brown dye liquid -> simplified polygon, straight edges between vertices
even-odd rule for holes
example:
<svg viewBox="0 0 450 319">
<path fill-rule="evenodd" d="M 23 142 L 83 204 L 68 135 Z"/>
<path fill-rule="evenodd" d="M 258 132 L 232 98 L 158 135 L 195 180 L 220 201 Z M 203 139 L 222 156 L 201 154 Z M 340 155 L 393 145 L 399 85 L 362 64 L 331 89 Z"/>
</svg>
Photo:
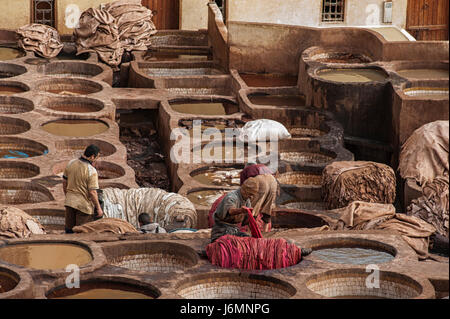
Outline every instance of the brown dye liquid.
<svg viewBox="0 0 450 319">
<path fill-rule="evenodd" d="M 330 81 L 339 82 L 352 82 L 356 83 L 376 81 L 384 81 L 387 76 L 381 71 L 374 69 L 328 69 L 317 72 L 317 75 L 322 79 Z"/>
<path fill-rule="evenodd" d="M 241 169 L 229 168 L 211 168 L 206 171 L 193 176 L 192 177 L 197 181 L 201 183 L 206 185 L 223 186 L 240 186 L 240 175 Z"/>
<path fill-rule="evenodd" d="M 232 146 L 234 147 L 223 145 L 212 145 L 206 144 L 201 150 L 196 148 L 193 153 L 194 158 L 201 158 L 202 161 L 209 160 L 213 160 L 217 162 L 221 162 L 225 163 L 226 160 L 229 163 L 238 161 L 238 160 L 242 162 L 245 158 L 245 153 L 246 147 L 240 147 Z M 253 150 L 255 156 L 257 152 Z"/>
<path fill-rule="evenodd" d="M 49 133 L 60 136 L 81 137 L 91 136 L 95 135 L 100 134 L 108 130 L 108 126 L 104 123 L 94 120 L 58 120 L 60 121 L 51 122 L 46 124 L 42 126 L 42 129 Z"/>
<path fill-rule="evenodd" d="M 171 106 L 172 109 L 177 112 L 186 114 L 209 115 L 227 115 L 235 113 L 239 111 L 239 105 L 234 105 L 230 103 L 172 103 Z"/>
<path fill-rule="evenodd" d="M 404 92 L 406 95 L 419 98 L 420 99 L 441 98 L 439 99 L 445 98 L 449 99 L 449 93 L 448 88 L 426 88 L 414 87 L 416 88 L 405 89 Z"/>
<path fill-rule="evenodd" d="M 79 89 L 72 89 L 68 88 L 70 89 L 50 89 L 46 90 L 47 92 L 55 94 L 72 96 L 77 95 L 85 95 L 90 93 L 86 91 Z"/>
<path fill-rule="evenodd" d="M 445 78 L 449 78 L 449 71 L 444 69 L 404 69 L 406 70 L 402 70 L 398 71 L 398 74 L 402 76 L 407 78 L 424 79 Z"/>
<path fill-rule="evenodd" d="M 9 274 L 4 272 L 0 272 L 0 293 L 4 293 L 13 289 L 17 286 L 17 280 Z"/>
<path fill-rule="evenodd" d="M 210 58 L 206 55 L 196 55 L 180 54 L 176 53 L 160 52 L 153 52 L 143 57 L 145 61 L 165 61 L 186 60 L 207 60 Z"/>
<path fill-rule="evenodd" d="M 295 95 L 254 95 L 248 97 L 251 102 L 256 105 L 267 105 L 285 107 L 296 107 L 305 105 L 305 100 L 303 96 Z"/>
<path fill-rule="evenodd" d="M 128 291 L 124 290 L 114 289 L 106 289 L 100 288 L 98 289 L 92 289 L 79 293 L 62 297 L 54 298 L 55 299 L 155 299 L 142 293 Z"/>
<path fill-rule="evenodd" d="M 293 86 L 297 86 L 297 76 L 284 75 L 266 74 L 239 74 L 240 76 L 249 87 L 276 87 Z"/>
<path fill-rule="evenodd" d="M 366 264 L 374 264 L 383 263 L 391 261 L 395 257 L 388 253 L 366 248 L 355 248 L 343 247 L 341 248 L 331 248 L 316 250 L 314 250 L 312 254 L 323 260 L 334 263 L 351 264 L 365 265 Z"/>
<path fill-rule="evenodd" d="M 88 250 L 78 246 L 70 244 L 22 244 L 12 245 L 0 248 L 0 260 L 16 265 L 34 269 L 47 269 L 51 270 L 64 269 L 70 264 L 75 264 L 79 266 L 85 265 L 92 261 L 92 257 Z"/>
<path fill-rule="evenodd" d="M 25 90 L 19 87 L 11 86 L 0 86 L 0 95 L 12 95 L 17 93 L 21 93 L 25 91 Z"/>
<path fill-rule="evenodd" d="M 194 205 L 200 205 L 204 206 L 211 207 L 215 200 L 224 194 L 227 191 L 213 190 L 206 190 L 202 191 L 199 191 L 188 194 L 187 197 Z"/>
<path fill-rule="evenodd" d="M 66 105 L 63 104 L 59 105 L 53 105 L 49 107 L 48 108 L 54 111 L 65 112 L 83 113 L 96 112 L 102 109 L 101 108 L 101 107 L 95 105 L 91 105 L 87 104 L 88 105 L 78 104 L 70 104 Z"/>
<path fill-rule="evenodd" d="M 1 47 L 0 48 L 0 61 L 3 61 L 15 59 L 20 57 L 24 56 L 24 53 L 19 50 L 13 48 Z"/>
</svg>

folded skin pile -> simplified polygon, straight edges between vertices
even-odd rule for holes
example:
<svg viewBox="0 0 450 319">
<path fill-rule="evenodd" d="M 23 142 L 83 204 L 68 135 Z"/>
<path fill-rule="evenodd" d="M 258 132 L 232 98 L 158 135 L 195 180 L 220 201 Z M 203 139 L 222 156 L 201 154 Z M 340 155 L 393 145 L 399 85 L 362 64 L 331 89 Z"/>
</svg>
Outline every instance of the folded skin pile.
<svg viewBox="0 0 450 319">
<path fill-rule="evenodd" d="M 212 264 L 224 268 L 232 268 L 252 270 L 264 270 L 284 268 L 298 264 L 301 260 L 301 249 L 293 244 L 289 244 L 284 238 L 273 239 L 246 237 L 239 237 L 230 235 L 226 235 L 221 237 L 206 247 L 206 251 L 208 258 Z"/>
<path fill-rule="evenodd" d="M 103 218 L 98 220 L 87 223 L 80 226 L 75 226 L 73 229 L 74 233 L 111 233 L 115 234 L 136 233 L 141 233 L 136 229 L 129 223 L 125 221 L 120 219 L 110 218 Z"/>
<path fill-rule="evenodd" d="M 437 233 L 449 239 L 449 177 L 447 173 L 443 176 L 438 176 L 431 182 L 426 182 L 422 190 L 423 196 L 413 200 L 407 210 L 407 215 L 418 217 L 432 225 L 436 228 Z"/>
<path fill-rule="evenodd" d="M 19 28 L 16 32 L 18 37 L 18 42 L 19 46 L 26 51 L 33 51 L 38 55 L 45 58 L 51 58 L 55 57 L 59 54 L 63 47 L 63 45 L 58 34 L 57 30 L 52 27 L 46 25 L 40 24 L 29 24 Z"/>
<path fill-rule="evenodd" d="M 394 203 L 396 191 L 396 179 L 394 171 L 388 166 L 380 163 L 360 161 L 339 161 L 326 166 L 322 174 L 322 191 L 324 199 L 328 209 L 334 209 L 344 207 L 355 201 L 362 201 L 374 203 L 384 203 L 389 204 Z"/>
<path fill-rule="evenodd" d="M 105 10 L 109 12 L 113 16 L 118 27 L 119 37 L 121 44 L 125 51 L 140 50 L 146 51 L 149 44 L 151 36 L 157 33 L 156 28 L 152 20 L 153 15 L 151 10 L 141 5 L 141 0 L 121 0 L 110 3 L 105 6 Z"/>
<path fill-rule="evenodd" d="M 113 16 L 105 10 L 101 9 L 89 8 L 81 14 L 79 21 L 79 27 L 74 30 L 75 42 L 77 46 L 77 54 L 81 54 L 87 52 L 96 52 L 102 61 L 114 68 L 117 68 L 121 61 L 124 50 L 119 39 L 119 32 Z"/>
<path fill-rule="evenodd" d="M 13 207 L 8 207 L 0 210 L 0 238 L 29 238 L 33 234 L 45 234 L 45 230 L 43 226 L 34 218 L 23 211 L 17 208 Z"/>
</svg>

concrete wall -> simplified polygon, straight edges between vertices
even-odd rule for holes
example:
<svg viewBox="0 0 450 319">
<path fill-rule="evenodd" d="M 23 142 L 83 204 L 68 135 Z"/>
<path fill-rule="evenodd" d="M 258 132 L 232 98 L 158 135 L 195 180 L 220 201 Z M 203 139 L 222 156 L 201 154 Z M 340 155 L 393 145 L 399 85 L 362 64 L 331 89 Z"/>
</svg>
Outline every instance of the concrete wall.
<svg viewBox="0 0 450 319">
<path fill-rule="evenodd" d="M 208 4 L 209 0 L 180 0 L 180 29 L 185 30 L 189 30 L 208 29 Z"/>
<path fill-rule="evenodd" d="M 227 21 L 263 22 L 267 23 L 286 24 L 308 26 L 352 26 L 375 25 L 382 25 L 383 13 L 383 4 L 384 0 L 346 0 L 345 11 L 345 21 L 341 23 L 326 23 L 321 21 L 322 0 L 227 0 Z M 406 24 L 407 0 L 393 0 L 392 24 L 404 28 Z"/>
<path fill-rule="evenodd" d="M 0 0 L 0 29 L 15 30 L 18 28 L 31 22 L 31 0 L 13 0 L 15 1 L 5 0 Z M 14 3 L 12 6 L 13 1 Z"/>
</svg>

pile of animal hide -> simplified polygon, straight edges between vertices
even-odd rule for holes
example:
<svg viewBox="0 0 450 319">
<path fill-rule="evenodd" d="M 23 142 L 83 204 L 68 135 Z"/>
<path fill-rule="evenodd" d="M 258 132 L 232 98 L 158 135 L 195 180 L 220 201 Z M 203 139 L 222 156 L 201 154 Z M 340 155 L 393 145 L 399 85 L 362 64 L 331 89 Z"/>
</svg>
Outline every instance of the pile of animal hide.
<svg viewBox="0 0 450 319">
<path fill-rule="evenodd" d="M 0 238 L 4 237 L 9 238 L 27 238 L 34 234 L 45 234 L 44 228 L 37 220 L 20 209 L 13 207 L 8 207 L 0 209 Z"/>
<path fill-rule="evenodd" d="M 30 24 L 23 26 L 16 30 L 16 33 L 18 37 L 18 45 L 26 51 L 30 51 L 34 52 L 38 55 L 45 58 L 52 58 L 57 56 L 60 52 L 63 47 L 63 45 L 60 39 L 58 32 L 55 28 L 42 24 Z"/>
</svg>

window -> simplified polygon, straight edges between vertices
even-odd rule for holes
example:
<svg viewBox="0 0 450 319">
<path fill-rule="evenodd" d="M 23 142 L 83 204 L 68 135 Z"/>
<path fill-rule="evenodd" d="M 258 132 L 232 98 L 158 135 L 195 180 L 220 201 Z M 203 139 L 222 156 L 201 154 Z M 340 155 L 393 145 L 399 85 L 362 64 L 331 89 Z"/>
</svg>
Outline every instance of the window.
<svg viewBox="0 0 450 319">
<path fill-rule="evenodd" d="M 50 26 L 54 26 L 54 0 L 34 0 L 33 3 L 34 4 L 33 9 L 34 14 L 33 15 L 33 22 L 36 23 L 45 24 Z"/>
<path fill-rule="evenodd" d="M 226 21 L 226 0 L 215 0 L 215 2 L 220 10 L 221 11 L 224 22 Z"/>
<path fill-rule="evenodd" d="M 325 22 L 343 22 L 344 20 L 344 16 L 345 0 L 323 0 L 322 13 L 322 21 Z"/>
</svg>

